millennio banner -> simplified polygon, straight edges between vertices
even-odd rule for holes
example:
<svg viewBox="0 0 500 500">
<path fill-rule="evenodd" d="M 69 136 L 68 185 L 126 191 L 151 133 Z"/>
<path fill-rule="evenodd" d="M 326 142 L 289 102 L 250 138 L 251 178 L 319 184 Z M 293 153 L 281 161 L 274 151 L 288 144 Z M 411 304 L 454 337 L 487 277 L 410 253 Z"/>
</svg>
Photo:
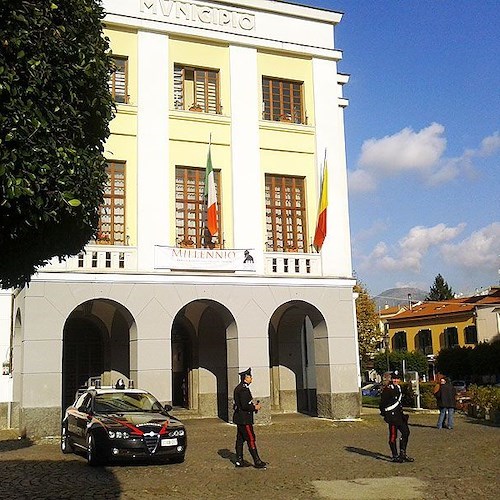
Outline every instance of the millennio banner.
<svg viewBox="0 0 500 500">
<path fill-rule="evenodd" d="M 182 248 L 156 245 L 155 248 L 155 269 L 195 270 L 245 271 L 256 271 L 253 255 L 255 249 L 216 249 L 194 248 Z"/>
</svg>

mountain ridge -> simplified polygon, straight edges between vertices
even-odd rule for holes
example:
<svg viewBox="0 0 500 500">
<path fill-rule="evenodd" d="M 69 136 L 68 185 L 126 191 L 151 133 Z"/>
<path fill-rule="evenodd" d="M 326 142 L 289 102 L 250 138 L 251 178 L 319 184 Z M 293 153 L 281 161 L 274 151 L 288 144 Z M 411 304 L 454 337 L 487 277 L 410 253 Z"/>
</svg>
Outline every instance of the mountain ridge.
<svg viewBox="0 0 500 500">
<path fill-rule="evenodd" d="M 410 293 L 412 302 L 423 301 L 427 295 L 427 292 L 417 288 L 411 287 L 400 287 L 388 289 L 373 297 L 374 301 L 378 309 L 383 309 L 386 305 L 390 307 L 401 305 L 408 305 L 409 298 Z"/>
</svg>

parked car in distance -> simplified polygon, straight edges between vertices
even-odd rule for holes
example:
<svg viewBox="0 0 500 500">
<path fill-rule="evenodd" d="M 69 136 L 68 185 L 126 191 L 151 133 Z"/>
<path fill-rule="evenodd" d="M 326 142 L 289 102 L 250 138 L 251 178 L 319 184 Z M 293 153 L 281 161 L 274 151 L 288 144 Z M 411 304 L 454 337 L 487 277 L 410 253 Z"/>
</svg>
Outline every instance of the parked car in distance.
<svg viewBox="0 0 500 500">
<path fill-rule="evenodd" d="M 119 381 L 115 387 L 89 387 L 78 391 L 75 402 L 66 410 L 61 427 L 61 449 L 63 453 L 79 453 L 85 456 L 89 465 L 101 465 L 109 461 L 122 460 L 166 460 L 177 462 L 184 462 L 187 443 L 187 437 L 185 427 L 180 421 L 169 414 L 172 409 L 170 405 L 163 406 L 153 395 L 146 391 L 137 389 L 125 389 L 124 381 Z"/>
<path fill-rule="evenodd" d="M 362 396 L 379 396 L 381 392 L 382 388 L 382 384 L 380 383 L 374 383 L 364 386 L 361 390 Z"/>
<path fill-rule="evenodd" d="M 456 381 L 452 381 L 452 385 L 453 385 L 457 392 L 457 393 L 461 393 L 466 392 L 467 389 L 467 385 L 465 381 L 463 380 L 454 380 Z"/>
</svg>

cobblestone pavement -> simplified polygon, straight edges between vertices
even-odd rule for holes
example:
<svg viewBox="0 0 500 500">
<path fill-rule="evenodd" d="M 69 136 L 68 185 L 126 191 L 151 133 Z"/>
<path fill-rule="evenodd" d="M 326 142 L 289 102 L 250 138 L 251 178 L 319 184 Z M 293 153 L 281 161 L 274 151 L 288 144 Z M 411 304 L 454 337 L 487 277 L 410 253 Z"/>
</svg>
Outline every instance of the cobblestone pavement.
<svg viewBox="0 0 500 500">
<path fill-rule="evenodd" d="M 87 466 L 84 458 L 76 455 L 62 455 L 55 440 L 35 443 L 14 439 L 0 440 L 0 499 L 159 499 L 230 499 L 234 498 L 279 499 L 401 499 L 406 498 L 425 499 L 468 499 L 497 498 L 500 485 L 500 429 L 462 416 L 457 416 L 455 430 L 435 429 L 437 416 L 433 414 L 414 414 L 410 416 L 411 433 L 408 451 L 415 459 L 414 463 L 396 464 L 389 462 L 386 425 L 377 414 L 367 414 L 360 421 L 337 422 L 298 415 L 273 416 L 273 425 L 256 428 L 260 456 L 270 464 L 267 470 L 258 470 L 251 467 L 236 469 L 232 465 L 235 429 L 232 425 L 213 419 L 185 420 L 189 438 L 186 461 L 182 464 L 138 465 L 117 465 L 95 468 Z"/>
</svg>

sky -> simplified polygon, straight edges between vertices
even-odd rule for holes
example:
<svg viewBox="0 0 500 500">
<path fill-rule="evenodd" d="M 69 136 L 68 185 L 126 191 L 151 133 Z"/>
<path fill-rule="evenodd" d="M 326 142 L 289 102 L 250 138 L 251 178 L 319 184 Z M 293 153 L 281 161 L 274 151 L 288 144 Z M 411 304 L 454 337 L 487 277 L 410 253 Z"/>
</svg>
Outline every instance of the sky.
<svg viewBox="0 0 500 500">
<path fill-rule="evenodd" d="M 496 0 L 302 0 L 296 2 L 345 13 L 335 32 L 335 46 L 344 52 L 338 71 L 352 75 L 343 92 L 350 105 L 345 111 L 345 125 L 349 186 L 350 220 L 354 271 L 373 296 L 392 287 L 416 287 L 428 292 L 437 274 L 441 274 L 455 293 L 467 295 L 499 283 L 500 249 L 500 2 Z"/>
</svg>

